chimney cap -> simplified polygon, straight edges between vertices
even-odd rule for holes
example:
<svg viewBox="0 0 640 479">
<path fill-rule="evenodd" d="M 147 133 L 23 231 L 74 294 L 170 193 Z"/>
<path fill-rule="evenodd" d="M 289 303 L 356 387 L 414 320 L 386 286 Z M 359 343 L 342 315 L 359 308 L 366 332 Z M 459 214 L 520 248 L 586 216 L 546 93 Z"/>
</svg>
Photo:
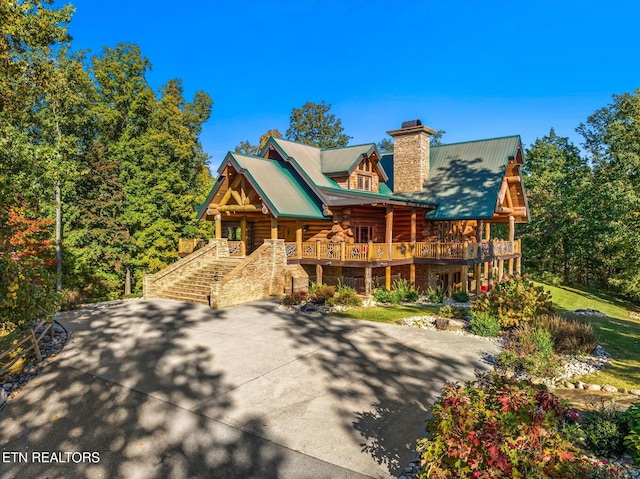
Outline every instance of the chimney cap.
<svg viewBox="0 0 640 479">
<path fill-rule="evenodd" d="M 422 123 L 420 119 L 418 119 L 414 120 L 406 121 L 402 122 L 401 129 L 410 128 L 420 126 L 422 126 Z"/>
</svg>

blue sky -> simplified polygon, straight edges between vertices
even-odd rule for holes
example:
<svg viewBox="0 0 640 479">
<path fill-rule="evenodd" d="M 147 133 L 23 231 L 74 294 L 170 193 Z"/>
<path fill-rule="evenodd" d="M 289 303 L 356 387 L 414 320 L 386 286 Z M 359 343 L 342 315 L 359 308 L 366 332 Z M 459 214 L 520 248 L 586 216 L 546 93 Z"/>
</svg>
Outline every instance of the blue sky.
<svg viewBox="0 0 640 479">
<path fill-rule="evenodd" d="M 592 113 L 611 102 L 611 95 L 640 89 L 640 27 L 640 1 L 517 1 L 490 1 L 262 0 L 218 1 L 194 0 L 69 0 L 77 9 L 70 27 L 75 50 L 90 48 L 93 53 L 119 42 L 137 43 L 154 67 L 148 78 L 155 90 L 171 78 L 181 78 L 188 101 L 198 89 L 210 94 L 215 104 L 200 139 L 214 169 L 228 152 L 244 139 L 255 143 L 266 130 L 276 128 L 285 133 L 292 107 L 300 107 L 307 101 L 332 103 L 331 112 L 341 119 L 352 145 L 380 141 L 388 130 L 398 128 L 402 121 L 418 118 L 432 128 L 445 130 L 444 143 L 520 134 L 526 147 L 553 128 L 579 145 L 581 137 L 573 130 Z"/>
</svg>

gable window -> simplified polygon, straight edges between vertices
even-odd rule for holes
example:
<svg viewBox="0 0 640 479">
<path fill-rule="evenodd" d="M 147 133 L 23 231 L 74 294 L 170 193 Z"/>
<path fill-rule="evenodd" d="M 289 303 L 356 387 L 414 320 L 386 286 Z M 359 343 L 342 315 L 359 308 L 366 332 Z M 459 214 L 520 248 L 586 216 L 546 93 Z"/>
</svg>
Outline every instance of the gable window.
<svg viewBox="0 0 640 479">
<path fill-rule="evenodd" d="M 356 243 L 366 243 L 373 240 L 373 226 L 355 226 L 355 239 Z"/>
<path fill-rule="evenodd" d="M 357 190 L 364 191 L 371 191 L 372 189 L 372 179 L 370 176 L 364 175 L 357 175 Z"/>
</svg>

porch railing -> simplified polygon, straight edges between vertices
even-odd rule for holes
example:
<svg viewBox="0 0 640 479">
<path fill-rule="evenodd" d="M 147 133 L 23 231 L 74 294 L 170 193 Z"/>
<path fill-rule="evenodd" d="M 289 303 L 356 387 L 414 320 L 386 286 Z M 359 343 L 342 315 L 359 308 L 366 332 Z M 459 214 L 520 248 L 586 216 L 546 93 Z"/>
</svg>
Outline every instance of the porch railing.
<svg viewBox="0 0 640 479">
<path fill-rule="evenodd" d="M 347 262 L 351 261 L 366 262 L 397 260 L 412 258 L 455 260 L 477 259 L 481 255 L 488 258 L 493 257 L 507 256 L 521 253 L 520 239 L 512 242 L 500 240 L 492 240 L 488 242 L 484 241 L 480 244 L 465 242 L 418 242 L 414 244 L 406 242 L 402 243 L 351 243 L 303 242 L 299 245 L 293 242 L 285 243 L 287 258 L 333 260 Z"/>
</svg>

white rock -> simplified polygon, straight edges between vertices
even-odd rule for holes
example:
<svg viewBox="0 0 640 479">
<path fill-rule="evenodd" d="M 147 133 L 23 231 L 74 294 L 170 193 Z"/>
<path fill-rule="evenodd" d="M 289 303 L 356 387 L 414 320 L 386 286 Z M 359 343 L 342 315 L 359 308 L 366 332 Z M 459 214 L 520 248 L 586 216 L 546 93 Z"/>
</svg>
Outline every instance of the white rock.
<svg viewBox="0 0 640 479">
<path fill-rule="evenodd" d="M 618 388 L 614 386 L 610 385 L 603 385 L 602 388 L 603 391 L 610 393 L 616 393 L 618 392 Z"/>
</svg>

